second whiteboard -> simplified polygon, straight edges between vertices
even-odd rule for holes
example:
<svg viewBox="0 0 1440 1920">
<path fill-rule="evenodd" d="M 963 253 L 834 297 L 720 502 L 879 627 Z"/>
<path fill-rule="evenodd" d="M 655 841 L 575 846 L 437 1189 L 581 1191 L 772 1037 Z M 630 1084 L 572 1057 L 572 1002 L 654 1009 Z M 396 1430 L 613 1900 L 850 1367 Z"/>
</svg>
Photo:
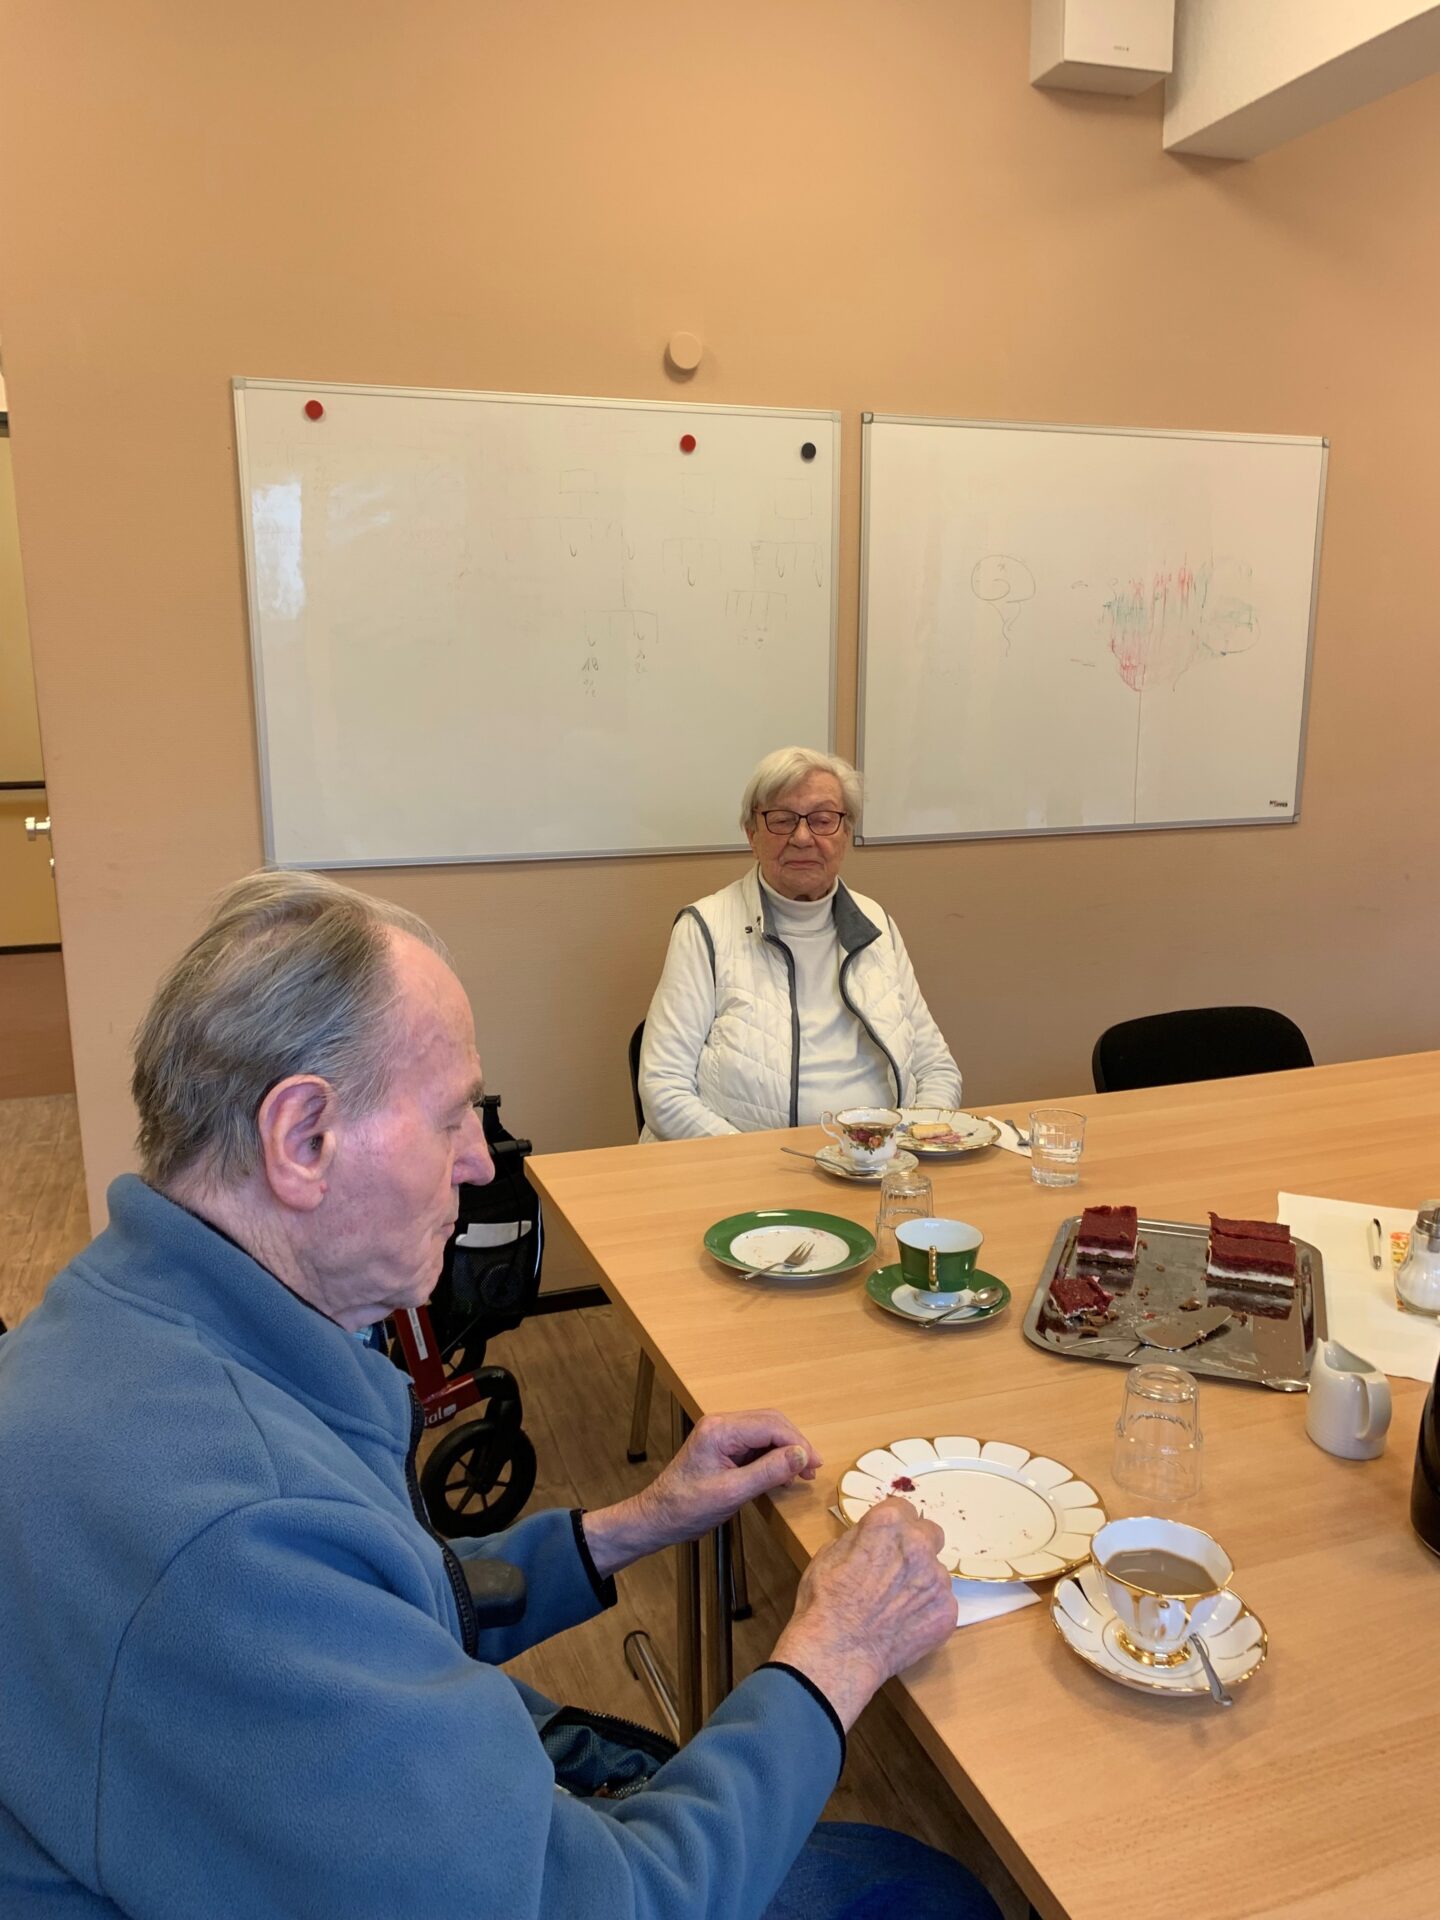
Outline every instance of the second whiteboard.
<svg viewBox="0 0 1440 1920">
<path fill-rule="evenodd" d="M 866 841 L 1294 820 L 1298 801 L 1326 444 L 1317 440 L 868 418 L 864 425 L 865 516 L 860 757 L 866 779 Z"/>
</svg>

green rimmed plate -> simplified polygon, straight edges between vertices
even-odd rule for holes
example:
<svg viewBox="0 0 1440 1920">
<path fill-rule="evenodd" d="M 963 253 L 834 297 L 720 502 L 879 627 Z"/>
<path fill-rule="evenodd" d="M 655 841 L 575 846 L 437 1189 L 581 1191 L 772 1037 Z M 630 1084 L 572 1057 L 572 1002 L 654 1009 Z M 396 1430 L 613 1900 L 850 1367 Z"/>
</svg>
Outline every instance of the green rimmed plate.
<svg viewBox="0 0 1440 1920">
<path fill-rule="evenodd" d="M 883 1309 L 913 1324 L 919 1325 L 953 1310 L 948 1305 L 925 1311 L 907 1306 L 905 1296 L 915 1292 L 905 1280 L 901 1267 L 897 1264 L 878 1269 L 866 1279 L 866 1293 Z M 946 1329 L 970 1326 L 995 1318 L 1009 1306 L 1012 1296 L 1007 1285 L 996 1276 L 975 1269 L 966 1284 L 973 1289 L 993 1285 L 1002 1288 L 1002 1297 L 988 1306 L 978 1308 L 945 1323 Z M 896 1299 L 897 1290 L 902 1297 Z"/>
<path fill-rule="evenodd" d="M 876 1243 L 871 1232 L 846 1218 L 806 1209 L 777 1208 L 744 1212 L 716 1222 L 704 1234 L 704 1247 L 718 1260 L 735 1271 L 748 1272 L 772 1266 L 811 1239 L 816 1243 L 804 1263 L 766 1277 L 801 1280 L 847 1272 L 873 1255 Z"/>
</svg>

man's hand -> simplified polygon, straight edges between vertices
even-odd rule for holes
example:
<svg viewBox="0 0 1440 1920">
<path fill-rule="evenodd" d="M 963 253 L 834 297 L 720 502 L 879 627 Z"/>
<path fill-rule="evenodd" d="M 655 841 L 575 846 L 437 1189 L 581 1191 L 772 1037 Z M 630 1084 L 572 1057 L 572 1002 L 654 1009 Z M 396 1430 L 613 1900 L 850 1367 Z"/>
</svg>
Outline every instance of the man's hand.
<svg viewBox="0 0 1440 1920">
<path fill-rule="evenodd" d="M 908 1502 L 892 1496 L 872 1508 L 854 1528 L 819 1552 L 801 1577 L 792 1618 L 775 1645 L 773 1657 L 803 1671 L 829 1699 L 847 1730 L 883 1682 L 945 1642 L 957 1621 L 951 1578 L 935 1557 L 944 1543 L 943 1530 L 934 1522 L 921 1518 Z"/>
<path fill-rule="evenodd" d="M 585 1514 L 584 1529 L 598 1571 L 605 1577 L 653 1551 L 695 1538 L 725 1522 L 753 1498 L 801 1478 L 811 1480 L 822 1463 L 808 1442 L 782 1414 L 767 1411 L 705 1416 L 679 1451 L 643 1492 L 615 1506 Z"/>
</svg>

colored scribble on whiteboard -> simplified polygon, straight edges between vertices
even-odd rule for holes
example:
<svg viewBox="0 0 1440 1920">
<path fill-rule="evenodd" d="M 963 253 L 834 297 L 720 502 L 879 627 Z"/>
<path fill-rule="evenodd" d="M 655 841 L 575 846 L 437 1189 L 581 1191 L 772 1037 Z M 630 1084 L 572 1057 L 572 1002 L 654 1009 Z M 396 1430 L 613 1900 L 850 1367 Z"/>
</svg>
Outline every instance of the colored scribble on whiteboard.
<svg viewBox="0 0 1440 1920">
<path fill-rule="evenodd" d="M 1186 562 L 1153 570 L 1148 579 L 1138 576 L 1113 584 L 1102 606 L 1101 625 L 1123 682 L 1137 693 L 1156 683 L 1173 688 L 1190 667 L 1204 657 L 1220 658 L 1252 648 L 1260 638 L 1260 619 L 1254 604 L 1229 587 L 1248 584 L 1250 567 L 1234 562 L 1218 567 L 1209 559 L 1193 570 Z"/>
</svg>

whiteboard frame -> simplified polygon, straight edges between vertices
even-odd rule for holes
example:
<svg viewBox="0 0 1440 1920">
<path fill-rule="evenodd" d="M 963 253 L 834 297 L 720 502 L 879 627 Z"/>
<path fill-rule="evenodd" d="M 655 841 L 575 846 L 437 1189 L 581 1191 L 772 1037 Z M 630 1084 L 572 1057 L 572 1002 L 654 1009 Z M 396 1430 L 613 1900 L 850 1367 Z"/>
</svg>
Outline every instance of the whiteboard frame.
<svg viewBox="0 0 1440 1920">
<path fill-rule="evenodd" d="M 1206 430 L 1154 429 L 1060 423 L 984 420 L 873 413 L 865 410 L 861 416 L 861 531 L 856 726 L 856 764 L 863 783 L 869 569 L 870 466 L 869 433 L 873 424 L 1036 432 L 1294 446 L 1319 448 L 1321 454 L 1311 586 L 1295 780 L 1295 805 L 1283 819 L 1273 815 L 1178 822 L 1122 822 L 1064 827 L 984 829 L 932 834 L 854 835 L 854 844 L 875 846 L 1005 839 L 1027 839 L 1119 833 L 1161 832 L 1249 826 L 1291 827 L 1300 821 L 1311 688 L 1330 441 L 1329 437 L 1215 432 Z"/>
<path fill-rule="evenodd" d="M 713 414 L 830 421 L 835 430 L 831 483 L 830 604 L 826 751 L 836 753 L 841 482 L 843 451 L 842 415 L 838 409 L 775 407 L 402 386 L 233 375 L 231 383 L 236 429 L 238 500 L 244 554 L 264 851 L 267 864 L 285 871 L 385 870 L 404 867 L 513 864 L 594 859 L 666 858 L 696 854 L 744 852 L 745 840 L 677 847 L 593 849 L 559 852 L 477 853 L 385 860 L 364 859 L 311 862 L 309 869 L 276 859 L 267 732 L 263 650 L 257 612 L 259 600 L 250 516 L 248 450 L 242 395 L 250 388 L 273 391 L 568 406 L 690 415 Z"/>
</svg>

